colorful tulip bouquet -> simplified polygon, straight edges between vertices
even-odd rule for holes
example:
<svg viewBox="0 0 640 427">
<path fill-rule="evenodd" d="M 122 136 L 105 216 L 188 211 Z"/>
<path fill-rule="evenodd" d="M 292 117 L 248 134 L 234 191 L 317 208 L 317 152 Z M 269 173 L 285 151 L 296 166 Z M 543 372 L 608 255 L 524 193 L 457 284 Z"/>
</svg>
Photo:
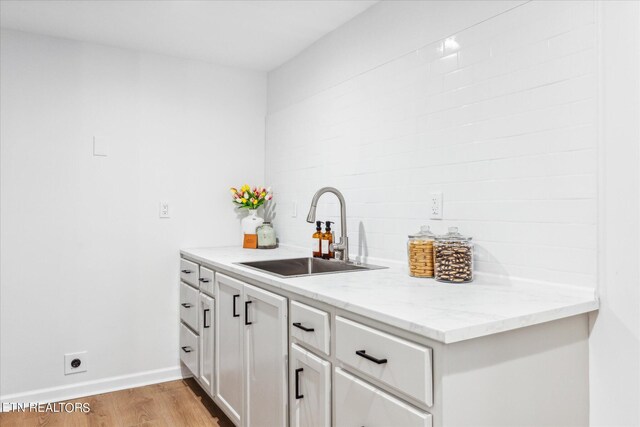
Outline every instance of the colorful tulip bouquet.
<svg viewBox="0 0 640 427">
<path fill-rule="evenodd" d="M 256 209 L 268 201 L 272 199 L 273 196 L 270 188 L 258 187 L 251 188 L 250 186 L 245 184 L 239 190 L 235 188 L 231 188 L 232 200 L 238 209 L 246 208 L 251 210 Z"/>
</svg>

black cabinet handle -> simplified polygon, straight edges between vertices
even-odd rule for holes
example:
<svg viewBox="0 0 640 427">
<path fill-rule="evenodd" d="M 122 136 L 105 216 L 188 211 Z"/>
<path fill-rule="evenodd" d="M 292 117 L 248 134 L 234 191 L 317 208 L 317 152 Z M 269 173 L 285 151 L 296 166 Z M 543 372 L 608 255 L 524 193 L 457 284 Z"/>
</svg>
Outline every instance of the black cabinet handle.
<svg viewBox="0 0 640 427">
<path fill-rule="evenodd" d="M 304 395 L 300 393 L 299 377 L 301 372 L 303 372 L 303 368 L 299 368 L 295 370 L 295 397 L 296 399 L 300 399 L 304 397 Z"/>
<path fill-rule="evenodd" d="M 188 353 L 192 352 L 192 348 L 188 346 L 184 346 L 182 347 L 181 347 L 184 352 Z"/>
<path fill-rule="evenodd" d="M 209 283 L 210 281 L 209 279 L 205 278 L 199 278 L 199 281 L 205 283 Z"/>
<path fill-rule="evenodd" d="M 366 354 L 366 350 L 360 350 L 356 351 L 357 356 L 358 355 L 377 364 L 383 364 L 387 363 L 387 359 L 386 358 L 380 359 L 378 359 L 370 355 Z"/>
<path fill-rule="evenodd" d="M 207 313 L 211 312 L 210 311 L 210 309 L 205 309 L 203 313 L 203 328 L 209 328 L 210 326 L 210 324 L 207 324 Z"/>
<path fill-rule="evenodd" d="M 186 274 L 190 274 L 193 272 L 190 270 L 188 270 L 184 269 L 186 270 L 181 270 L 182 273 Z"/>
<path fill-rule="evenodd" d="M 299 322 L 295 322 L 294 324 L 293 322 L 293 326 L 298 328 L 306 332 L 312 332 L 316 329 L 312 328 L 308 328 L 304 326 Z"/>
<path fill-rule="evenodd" d="M 189 303 L 182 303 L 181 305 L 186 308 L 190 308 L 193 306 Z"/>
<path fill-rule="evenodd" d="M 250 325 L 253 323 L 249 321 L 248 320 L 248 305 L 252 303 L 252 301 L 245 301 L 245 325 Z"/>
<path fill-rule="evenodd" d="M 233 295 L 233 317 L 239 317 L 240 315 L 240 314 L 236 312 L 236 303 L 237 297 L 238 299 L 240 295 Z"/>
</svg>

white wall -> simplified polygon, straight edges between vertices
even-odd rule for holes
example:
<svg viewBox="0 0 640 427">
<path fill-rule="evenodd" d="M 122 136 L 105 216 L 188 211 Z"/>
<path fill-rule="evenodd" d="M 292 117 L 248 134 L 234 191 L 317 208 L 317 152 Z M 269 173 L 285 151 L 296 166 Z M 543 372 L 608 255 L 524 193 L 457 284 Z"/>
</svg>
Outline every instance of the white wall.
<svg viewBox="0 0 640 427">
<path fill-rule="evenodd" d="M 178 249 L 184 247 L 238 244 L 239 224 L 229 201 L 228 187 L 246 182 L 259 184 L 263 180 L 266 74 L 10 31 L 1 31 L 1 269 L 0 392 L 3 400 L 20 401 L 20 395 L 61 398 L 76 393 L 87 394 L 105 387 L 160 379 L 178 374 Z M 89 371 L 84 374 L 63 376 L 63 353 L 88 350 Z M 110 146 L 109 157 L 92 156 L 92 136 L 104 138 Z M 171 219 L 158 219 L 159 200 L 171 201 Z M 252 155 L 251 167 L 239 167 L 239 155 Z M 57 389 L 87 381 L 99 381 L 88 386 Z M 119 375 L 143 375 L 100 383 Z M 56 388 L 37 395 L 31 392 L 47 388 Z M 161 370 L 147 375 L 143 372 Z"/>
<path fill-rule="evenodd" d="M 353 254 L 404 261 L 406 237 L 427 222 L 439 234 L 452 224 L 477 241 L 477 271 L 514 277 L 595 288 L 596 278 L 597 102 L 595 5 L 591 2 L 383 2 L 371 8 L 269 75 L 266 163 L 266 181 L 276 189 L 278 228 L 282 241 L 304 247 L 313 229 L 301 216 L 291 218 L 291 204 L 297 201 L 300 212 L 306 209 L 314 191 L 327 184 L 342 190 L 347 200 L 349 237 Z M 444 221 L 428 221 L 429 192 L 444 192 Z M 337 220 L 335 200 L 326 195 L 319 210 L 319 219 Z"/>
<path fill-rule="evenodd" d="M 346 192 L 353 252 L 392 259 L 403 253 L 405 236 L 427 220 L 426 204 L 419 200 L 434 188 L 445 192 L 445 220 L 437 229 L 454 222 L 476 238 L 482 249 L 480 270 L 598 288 L 602 309 L 591 318 L 590 357 L 590 417 L 592 426 L 640 426 L 640 207 L 640 110 L 640 6 L 639 2 L 533 2 L 521 5 L 487 2 L 384 2 L 373 7 L 269 75 L 266 178 L 276 190 L 279 233 L 284 241 L 305 246 L 311 227 L 305 224 L 303 214 L 315 189 L 331 184 Z M 451 65 L 436 50 L 447 37 L 454 37 L 461 47 Z M 328 195 L 321 218 L 334 218 L 337 207 Z M 298 202 L 298 218 L 291 218 L 291 203 Z M 488 79 L 507 67 L 512 73 Z M 364 233 L 366 251 L 356 243 Z"/>
<path fill-rule="evenodd" d="M 601 199 L 599 215 L 601 228 L 599 254 L 599 281 L 598 288 L 601 304 L 599 312 L 591 315 L 590 360 L 591 426 L 640 426 L 640 184 L 640 2 L 609 1 L 602 3 L 600 7 L 602 60 L 601 65 L 601 134 L 602 146 L 600 160 L 602 170 L 600 188 Z"/>
</svg>

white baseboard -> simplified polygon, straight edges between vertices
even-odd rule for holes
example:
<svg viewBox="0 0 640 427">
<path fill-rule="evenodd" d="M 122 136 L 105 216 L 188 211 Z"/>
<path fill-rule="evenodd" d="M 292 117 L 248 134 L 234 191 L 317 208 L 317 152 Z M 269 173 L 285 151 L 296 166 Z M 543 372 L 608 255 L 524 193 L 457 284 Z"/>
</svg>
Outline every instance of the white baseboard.
<svg viewBox="0 0 640 427">
<path fill-rule="evenodd" d="M 181 379 L 190 375 L 183 374 L 181 366 L 172 367 L 119 376 L 55 387 L 8 395 L 4 395 L 0 396 L 0 400 L 2 409 L 10 410 L 8 403 L 48 403 L 61 401 L 132 388 L 169 381 Z"/>
</svg>

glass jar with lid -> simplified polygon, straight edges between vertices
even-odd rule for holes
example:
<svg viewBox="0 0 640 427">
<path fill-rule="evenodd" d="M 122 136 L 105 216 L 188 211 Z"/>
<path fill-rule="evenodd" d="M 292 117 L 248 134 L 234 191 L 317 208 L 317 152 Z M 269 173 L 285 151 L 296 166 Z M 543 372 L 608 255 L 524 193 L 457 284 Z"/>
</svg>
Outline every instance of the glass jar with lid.
<svg viewBox="0 0 640 427">
<path fill-rule="evenodd" d="M 258 249 L 273 249 L 277 247 L 277 243 L 275 231 L 270 222 L 264 222 L 261 226 L 257 227 L 256 232 L 258 241 L 257 245 Z"/>
<path fill-rule="evenodd" d="M 471 282 L 473 279 L 473 247 L 472 238 L 464 236 L 458 232 L 458 227 L 449 227 L 447 234 L 437 237 L 434 244 L 435 264 L 435 277 L 437 281 L 443 282 L 456 283 Z"/>
<path fill-rule="evenodd" d="M 422 226 L 419 232 L 408 236 L 407 248 L 409 265 L 409 276 L 416 277 L 430 278 L 434 277 L 434 241 L 436 237 L 430 230 L 428 226 Z"/>
</svg>

